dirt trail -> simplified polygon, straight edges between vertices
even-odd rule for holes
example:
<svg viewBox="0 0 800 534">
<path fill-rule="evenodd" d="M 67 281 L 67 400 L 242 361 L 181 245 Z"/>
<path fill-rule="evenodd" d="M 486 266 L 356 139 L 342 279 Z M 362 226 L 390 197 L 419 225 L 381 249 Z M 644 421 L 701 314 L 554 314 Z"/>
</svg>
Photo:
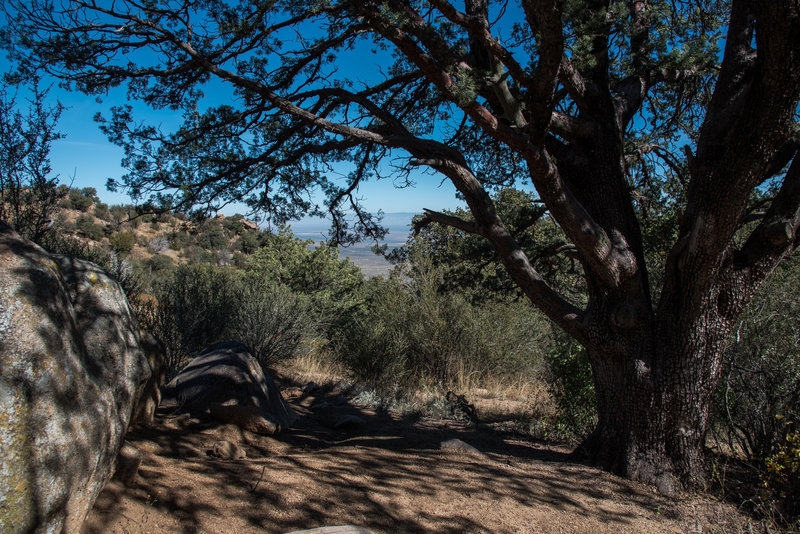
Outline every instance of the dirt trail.
<svg viewBox="0 0 800 534">
<path fill-rule="evenodd" d="M 568 462 L 565 450 L 525 440 L 492 428 L 473 428 L 453 420 L 406 419 L 351 404 L 347 396 L 330 389 L 302 395 L 297 388 L 286 390 L 295 397 L 289 400 L 301 416 L 297 426 L 273 439 L 244 432 L 235 427 L 212 425 L 183 416 L 159 415 L 156 428 L 130 433 L 127 439 L 146 453 L 138 477 L 131 488 L 113 480 L 102 493 L 85 524 L 84 533 L 278 533 L 327 525 L 355 524 L 377 532 L 498 533 L 685 533 L 744 532 L 747 521 L 728 505 L 689 496 L 671 500 L 660 497 L 653 490 L 585 466 Z M 219 438 L 243 445 L 248 458 L 234 462 L 211 457 L 205 453 Z M 480 449 L 480 455 L 440 450 L 440 442 L 456 437 Z M 336 429 L 336 424 L 347 414 L 361 419 Z"/>
</svg>

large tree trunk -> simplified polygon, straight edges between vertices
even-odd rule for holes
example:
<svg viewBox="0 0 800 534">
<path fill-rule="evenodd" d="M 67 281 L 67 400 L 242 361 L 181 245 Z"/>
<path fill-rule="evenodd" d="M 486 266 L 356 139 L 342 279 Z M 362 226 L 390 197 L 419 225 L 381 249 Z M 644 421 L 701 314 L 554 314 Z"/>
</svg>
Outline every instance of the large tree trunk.
<svg viewBox="0 0 800 534">
<path fill-rule="evenodd" d="M 672 495 L 676 486 L 697 487 L 705 481 L 706 469 L 704 452 L 707 428 L 722 352 L 730 332 L 728 318 L 711 311 L 716 307 L 705 307 L 706 312 L 692 319 L 684 317 L 676 322 L 673 314 L 660 315 L 649 327 L 607 333 L 611 336 L 588 350 L 592 367 L 597 401 L 598 421 L 595 430 L 576 451 L 576 455 L 616 474 L 656 486 L 663 494 Z"/>
</svg>

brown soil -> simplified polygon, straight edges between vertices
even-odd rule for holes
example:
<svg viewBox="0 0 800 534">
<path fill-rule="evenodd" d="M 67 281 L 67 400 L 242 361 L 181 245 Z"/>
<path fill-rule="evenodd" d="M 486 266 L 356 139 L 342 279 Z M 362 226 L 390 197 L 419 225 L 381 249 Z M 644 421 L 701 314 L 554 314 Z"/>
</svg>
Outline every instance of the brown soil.
<svg viewBox="0 0 800 534">
<path fill-rule="evenodd" d="M 747 521 L 730 506 L 706 497 L 683 495 L 676 499 L 662 498 L 652 489 L 570 461 L 566 449 L 527 440 L 496 427 L 473 427 L 454 420 L 410 419 L 352 404 L 347 393 L 330 386 L 307 394 L 294 387 L 283 390 L 301 417 L 295 427 L 274 438 L 247 433 L 232 426 L 219 426 L 180 415 L 160 414 L 154 428 L 129 433 L 128 440 L 145 453 L 137 479 L 129 488 L 114 479 L 101 494 L 87 520 L 83 533 L 279 533 L 328 525 L 354 524 L 379 532 L 604 533 L 673 533 L 746 532 Z M 223 460 L 206 455 L 214 442 L 221 439 L 242 445 L 248 454 L 245 460 Z M 481 450 L 479 455 L 439 449 L 441 441 L 457 437 Z M 335 424 L 344 415 L 356 415 L 362 422 L 335 429 Z"/>
</svg>

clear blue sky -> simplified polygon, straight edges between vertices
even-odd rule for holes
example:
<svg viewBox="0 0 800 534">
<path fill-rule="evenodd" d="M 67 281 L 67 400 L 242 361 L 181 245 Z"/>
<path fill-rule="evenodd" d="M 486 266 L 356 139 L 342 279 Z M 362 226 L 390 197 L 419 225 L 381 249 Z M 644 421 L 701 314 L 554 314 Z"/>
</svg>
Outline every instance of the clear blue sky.
<svg viewBox="0 0 800 534">
<path fill-rule="evenodd" d="M 123 154 L 121 149 L 109 142 L 93 120 L 96 112 L 107 114 L 111 106 L 126 103 L 125 92 L 120 89 L 103 98 L 102 102 L 78 92 L 67 92 L 54 85 L 48 97 L 53 100 L 57 99 L 68 108 L 63 112 L 58 128 L 66 137 L 54 143 L 51 150 L 51 163 L 54 173 L 60 175 L 60 182 L 77 188 L 95 187 L 102 201 L 111 204 L 131 203 L 131 199 L 125 194 L 108 192 L 104 186 L 108 178 L 119 178 L 125 171 L 120 165 Z M 396 189 L 389 180 L 373 181 L 363 184 L 358 193 L 365 207 L 372 211 L 382 210 L 387 213 L 400 212 L 420 213 L 423 208 L 440 209 L 454 209 L 464 204 L 455 198 L 455 189 L 449 181 L 442 182 L 443 176 L 419 174 L 415 188 Z M 143 105 L 132 101 L 137 119 L 160 124 L 170 129 L 178 124 L 178 113 L 156 112 Z M 240 205 L 224 208 L 223 213 L 246 212 L 247 206 Z M 0 71 L 5 72 L 10 68 L 4 56 L 0 61 Z M 18 104 L 24 105 L 24 98 L 18 98 Z"/>
</svg>

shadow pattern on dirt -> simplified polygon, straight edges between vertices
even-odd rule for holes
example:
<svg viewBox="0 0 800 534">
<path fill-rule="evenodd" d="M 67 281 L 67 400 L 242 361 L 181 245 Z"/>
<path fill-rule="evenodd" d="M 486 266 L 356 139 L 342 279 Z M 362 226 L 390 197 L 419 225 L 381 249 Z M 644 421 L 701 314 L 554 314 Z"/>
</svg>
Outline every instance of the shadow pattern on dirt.
<svg viewBox="0 0 800 534">
<path fill-rule="evenodd" d="M 499 510 L 530 510 L 541 506 L 627 529 L 641 513 L 678 518 L 672 504 L 633 484 L 568 461 L 568 455 L 506 433 L 447 420 L 406 419 L 350 403 L 347 393 L 329 387 L 299 394 L 289 401 L 301 416 L 293 428 L 272 439 L 180 416 L 160 413 L 158 427 L 129 434 L 128 439 L 148 452 L 135 487 L 127 488 L 116 482 L 106 487 L 83 531 L 90 534 L 103 532 L 126 511 L 123 500 L 134 499 L 174 522 L 163 531 L 216 532 L 228 517 L 229 532 L 282 532 L 335 524 L 355 524 L 380 532 L 513 532 L 511 524 L 503 524 Z M 203 448 L 216 438 L 242 442 L 249 458 L 242 461 L 226 461 L 207 457 Z M 442 439 L 458 438 L 480 449 L 480 456 L 439 450 Z M 134 532 L 141 517 L 122 517 L 126 532 Z M 175 459 L 180 459 L 181 474 L 165 476 L 164 468 L 174 469 Z M 337 428 L 345 415 L 359 418 Z M 626 502 L 624 507 L 606 507 L 605 502 Z M 584 478 L 587 484 L 577 488 L 575 481 Z M 198 496 L 198 483 L 208 491 Z M 545 531 L 531 524 L 531 531 Z"/>
</svg>

